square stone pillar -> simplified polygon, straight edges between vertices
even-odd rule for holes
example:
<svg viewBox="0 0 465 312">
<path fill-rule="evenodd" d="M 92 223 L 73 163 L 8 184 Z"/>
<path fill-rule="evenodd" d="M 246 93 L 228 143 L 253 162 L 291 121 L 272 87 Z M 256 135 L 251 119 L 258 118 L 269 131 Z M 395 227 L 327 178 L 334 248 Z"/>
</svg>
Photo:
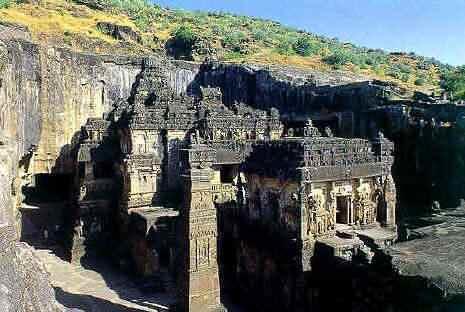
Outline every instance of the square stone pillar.
<svg viewBox="0 0 465 312">
<path fill-rule="evenodd" d="M 180 248 L 181 258 L 178 290 L 179 288 L 177 311 L 186 312 L 197 312 L 224 311 L 220 301 L 219 271 L 217 257 L 217 213 L 213 201 L 211 183 L 211 166 L 216 157 L 216 151 L 211 149 L 204 145 L 192 145 L 190 149 L 182 150 L 182 156 L 185 172 L 183 176 L 184 192 L 184 202 L 180 212 L 181 222 Z"/>
</svg>

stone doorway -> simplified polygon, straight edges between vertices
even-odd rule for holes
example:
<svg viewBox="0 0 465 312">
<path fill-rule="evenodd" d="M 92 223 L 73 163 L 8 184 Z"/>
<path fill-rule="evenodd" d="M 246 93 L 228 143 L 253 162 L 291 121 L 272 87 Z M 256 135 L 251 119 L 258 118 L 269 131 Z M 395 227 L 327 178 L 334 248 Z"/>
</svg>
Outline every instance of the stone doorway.
<svg viewBox="0 0 465 312">
<path fill-rule="evenodd" d="M 351 196 L 337 196 L 336 199 L 336 223 L 341 224 L 352 224 L 353 222 L 353 212 L 352 205 Z"/>
</svg>

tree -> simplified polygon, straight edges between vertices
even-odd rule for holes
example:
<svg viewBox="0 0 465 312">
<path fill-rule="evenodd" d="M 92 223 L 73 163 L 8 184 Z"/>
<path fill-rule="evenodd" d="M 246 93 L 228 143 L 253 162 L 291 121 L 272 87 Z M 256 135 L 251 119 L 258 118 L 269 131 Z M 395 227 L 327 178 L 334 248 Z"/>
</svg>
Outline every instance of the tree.
<svg viewBox="0 0 465 312">
<path fill-rule="evenodd" d="M 176 29 L 172 34 L 172 38 L 170 41 L 170 47 L 173 51 L 176 58 L 192 58 L 192 50 L 194 45 L 198 39 L 197 35 L 193 31 L 190 26 L 183 25 Z"/>
</svg>

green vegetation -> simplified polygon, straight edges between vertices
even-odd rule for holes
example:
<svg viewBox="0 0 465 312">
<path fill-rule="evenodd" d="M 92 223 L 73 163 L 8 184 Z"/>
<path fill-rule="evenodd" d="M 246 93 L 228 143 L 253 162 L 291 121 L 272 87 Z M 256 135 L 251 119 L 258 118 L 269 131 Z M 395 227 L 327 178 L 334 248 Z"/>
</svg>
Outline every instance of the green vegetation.
<svg viewBox="0 0 465 312">
<path fill-rule="evenodd" d="M 449 69 L 444 71 L 442 75 L 442 87 L 452 95 L 454 99 L 461 100 L 465 100 L 465 66 L 462 66 L 455 69 Z"/>
<path fill-rule="evenodd" d="M 361 47 L 284 26 L 274 21 L 230 14 L 223 12 L 193 12 L 164 8 L 152 4 L 147 0 L 44 0 L 17 5 L 11 0 L 0 0 L 0 19 L 23 24 L 29 28 L 35 38 L 57 42 L 56 36 L 61 36 L 61 42 L 76 49 L 87 50 L 91 49 L 98 52 L 134 54 L 151 53 L 165 49 L 175 57 L 202 60 L 211 53 L 216 55 L 220 60 L 228 62 L 251 62 L 255 63 L 287 65 L 324 71 L 336 69 L 364 75 L 371 78 L 392 81 L 406 88 L 431 92 L 440 88 L 440 74 L 448 67 L 435 60 L 419 56 L 412 53 L 393 53 Z M 101 21 L 123 24 L 132 28 L 140 34 L 143 39 L 138 43 L 122 43 L 97 31 L 96 24 Z"/>
</svg>

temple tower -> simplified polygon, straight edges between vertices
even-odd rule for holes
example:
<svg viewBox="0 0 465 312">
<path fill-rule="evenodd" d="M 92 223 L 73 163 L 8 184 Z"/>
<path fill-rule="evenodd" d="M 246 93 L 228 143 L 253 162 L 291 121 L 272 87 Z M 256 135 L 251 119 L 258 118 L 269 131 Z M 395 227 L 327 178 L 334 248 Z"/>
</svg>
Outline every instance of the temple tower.
<svg viewBox="0 0 465 312">
<path fill-rule="evenodd" d="M 182 159 L 186 169 L 183 179 L 185 197 L 183 206 L 180 212 L 181 220 L 180 250 L 181 258 L 179 280 L 178 311 L 187 312 L 225 311 L 220 302 L 220 295 L 219 272 L 217 258 L 217 215 L 212 196 L 212 191 L 210 179 L 212 172 L 211 166 L 216 158 L 216 151 L 201 144 L 192 144 L 190 149 L 182 150 Z"/>
</svg>

